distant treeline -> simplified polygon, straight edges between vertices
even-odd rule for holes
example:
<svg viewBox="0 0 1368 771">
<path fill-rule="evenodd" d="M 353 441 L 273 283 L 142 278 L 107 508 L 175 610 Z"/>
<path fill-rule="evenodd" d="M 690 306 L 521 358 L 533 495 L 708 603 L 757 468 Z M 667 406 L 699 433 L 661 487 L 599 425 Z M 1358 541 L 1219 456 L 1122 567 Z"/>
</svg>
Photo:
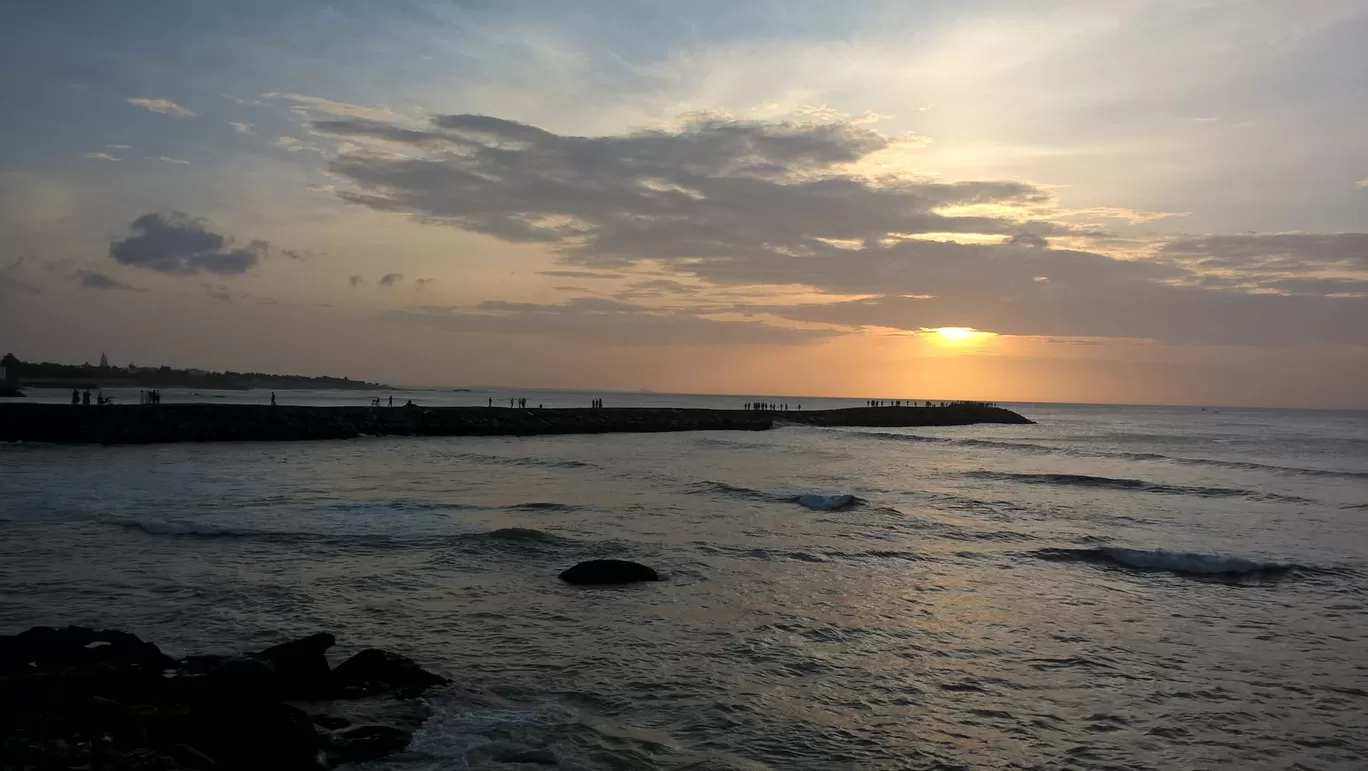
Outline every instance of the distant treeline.
<svg viewBox="0 0 1368 771">
<path fill-rule="evenodd" d="M 322 376 L 316 377 L 232 371 L 216 372 L 159 367 L 141 367 L 130 364 L 126 367 L 24 362 L 8 353 L 2 360 L 8 379 L 22 386 L 95 387 L 200 388 L 206 389 L 239 390 L 255 388 L 272 389 L 381 389 L 389 386 L 344 378 Z"/>
</svg>

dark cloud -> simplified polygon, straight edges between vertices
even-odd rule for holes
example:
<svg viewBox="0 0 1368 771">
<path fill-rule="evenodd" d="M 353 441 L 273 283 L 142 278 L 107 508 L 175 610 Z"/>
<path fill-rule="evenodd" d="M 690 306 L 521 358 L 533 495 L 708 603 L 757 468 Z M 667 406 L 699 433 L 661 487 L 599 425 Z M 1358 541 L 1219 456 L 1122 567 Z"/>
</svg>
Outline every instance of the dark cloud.
<svg viewBox="0 0 1368 771">
<path fill-rule="evenodd" d="M 142 291 L 135 287 L 115 279 L 101 272 L 83 269 L 75 272 L 73 276 L 82 287 L 96 289 L 113 290 Z"/>
<path fill-rule="evenodd" d="M 433 117 L 429 128 L 420 131 L 363 119 L 314 122 L 315 131 L 356 139 L 407 143 L 406 154 L 352 152 L 332 158 L 329 170 L 355 187 L 336 193 L 348 201 L 514 241 L 550 244 L 568 260 L 585 265 L 627 265 L 646 259 L 673 260 L 759 254 L 781 255 L 826 253 L 829 240 L 874 243 L 898 234 L 956 232 L 1010 234 L 1023 229 L 1021 223 L 1007 217 L 942 215 L 940 207 L 971 204 L 1041 205 L 1051 200 L 1045 190 L 1017 181 L 938 182 L 858 176 L 844 167 L 902 142 L 863 126 L 840 123 L 769 123 L 700 117 L 673 131 L 646 131 L 610 137 L 562 136 L 519 123 L 486 116 L 450 115 Z M 1031 230 L 1044 235 L 1068 230 L 1053 223 L 1035 223 Z"/>
<path fill-rule="evenodd" d="M 206 220 L 192 217 L 182 212 L 174 211 L 167 213 L 154 212 L 137 217 L 130 225 L 131 235 L 110 244 L 109 256 L 121 264 L 177 275 L 208 273 L 223 275 L 244 274 L 268 254 L 269 244 L 261 240 L 250 241 L 245 247 L 234 248 L 234 238 L 214 232 Z"/>
<path fill-rule="evenodd" d="M 435 281 L 437 279 L 429 278 L 419 278 L 415 280 L 415 290 L 420 291 L 424 289 Z"/>
<path fill-rule="evenodd" d="M 586 343 L 618 345 L 789 345 L 808 343 L 835 334 L 831 331 L 781 327 L 756 321 L 719 320 L 679 311 L 658 311 L 625 302 L 598 298 L 577 298 L 558 304 L 544 304 L 486 301 L 471 309 L 429 307 L 415 310 L 394 310 L 387 315 L 393 320 L 424 325 L 453 332 L 488 335 L 499 334 L 544 336 Z"/>
<path fill-rule="evenodd" d="M 1046 248 L 1050 245 L 1046 239 L 1033 233 L 1024 232 L 1015 234 L 1006 240 L 1007 244 L 1033 247 L 1040 248 Z"/>
<path fill-rule="evenodd" d="M 393 286 L 402 282 L 404 278 L 403 274 L 397 273 L 389 273 L 381 277 L 378 282 L 378 285 L 383 286 Z"/>
<path fill-rule="evenodd" d="M 359 275 L 352 275 L 349 279 L 349 285 L 352 287 L 356 287 L 360 285 L 363 281 L 363 277 Z"/>
<path fill-rule="evenodd" d="M 292 249 L 281 249 L 280 254 L 290 259 L 297 260 L 306 260 L 321 254 L 310 250 Z"/>
</svg>

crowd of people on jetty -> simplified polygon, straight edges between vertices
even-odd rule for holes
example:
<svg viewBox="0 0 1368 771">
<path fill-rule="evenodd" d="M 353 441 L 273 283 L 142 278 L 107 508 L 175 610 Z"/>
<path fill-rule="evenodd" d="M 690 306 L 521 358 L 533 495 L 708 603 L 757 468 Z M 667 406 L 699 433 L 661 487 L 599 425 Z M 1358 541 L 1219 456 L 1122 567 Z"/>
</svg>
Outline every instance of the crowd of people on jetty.
<svg viewBox="0 0 1368 771">
<path fill-rule="evenodd" d="M 751 402 L 747 402 L 744 406 L 745 411 L 770 411 L 781 412 L 789 410 L 789 405 L 785 403 Z M 801 404 L 796 404 L 797 411 L 801 411 L 802 407 Z"/>
</svg>

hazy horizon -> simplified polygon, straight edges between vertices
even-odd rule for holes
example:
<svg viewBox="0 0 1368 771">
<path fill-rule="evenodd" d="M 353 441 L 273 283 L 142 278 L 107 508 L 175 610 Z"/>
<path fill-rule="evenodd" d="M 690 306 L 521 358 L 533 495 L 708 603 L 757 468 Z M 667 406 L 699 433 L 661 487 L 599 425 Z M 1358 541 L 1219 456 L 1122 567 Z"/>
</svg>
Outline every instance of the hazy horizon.
<svg viewBox="0 0 1368 771">
<path fill-rule="evenodd" d="M 891 2 L 674 5 L 612 2 L 576 7 L 547 3 L 342 2 L 289 4 L 17 4 L 0 13 L 0 106 L 0 348 L 24 360 L 129 362 L 398 382 L 539 384 L 556 389 L 982 400 L 1045 403 L 1368 408 L 1368 53 L 1368 6 L 1345 0 L 1301 6 L 1270 0 L 1136 0 L 1121 3 Z"/>
</svg>

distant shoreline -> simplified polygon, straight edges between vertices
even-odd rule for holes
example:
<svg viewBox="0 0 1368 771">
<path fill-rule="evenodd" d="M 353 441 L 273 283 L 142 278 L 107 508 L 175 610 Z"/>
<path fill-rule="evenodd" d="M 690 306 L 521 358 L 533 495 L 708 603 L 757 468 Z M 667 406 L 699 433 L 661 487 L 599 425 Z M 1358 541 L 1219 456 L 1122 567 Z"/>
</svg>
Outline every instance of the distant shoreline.
<svg viewBox="0 0 1368 771">
<path fill-rule="evenodd" d="M 1007 409 L 975 404 L 953 404 L 935 407 L 867 407 L 812 411 L 774 411 L 656 408 L 569 408 L 441 407 L 279 406 L 228 404 L 185 404 L 78 406 L 55 404 L 0 403 L 0 441 L 71 444 L 129 444 L 236 441 L 293 441 L 354 438 L 361 436 L 514 436 L 609 433 L 646 433 L 713 430 L 767 430 L 787 424 L 838 427 L 913 427 L 969 425 L 982 423 L 1031 424 L 1030 420 Z"/>
</svg>

